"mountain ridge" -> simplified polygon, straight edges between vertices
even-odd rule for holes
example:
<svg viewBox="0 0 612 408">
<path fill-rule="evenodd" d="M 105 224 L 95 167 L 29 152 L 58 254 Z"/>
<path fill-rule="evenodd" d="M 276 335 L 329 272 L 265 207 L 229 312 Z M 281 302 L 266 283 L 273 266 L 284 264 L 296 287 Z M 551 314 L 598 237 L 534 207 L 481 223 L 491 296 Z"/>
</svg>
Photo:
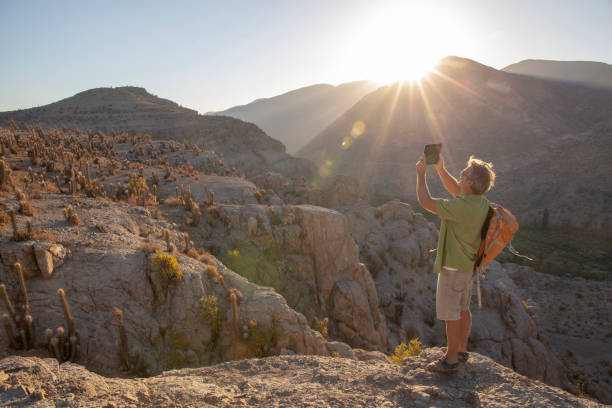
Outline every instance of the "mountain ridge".
<svg viewBox="0 0 612 408">
<path fill-rule="evenodd" d="M 362 99 L 298 152 L 297 156 L 312 159 L 318 167 L 320 176 L 342 174 L 358 178 L 376 195 L 414 199 L 414 164 L 427 143 L 442 142 L 447 166 L 454 175 L 458 172 L 471 154 L 494 163 L 499 175 L 498 186 L 488 195 L 514 209 L 523 221 L 540 222 L 545 207 L 549 209 L 552 223 L 557 225 L 569 222 L 577 225 L 610 223 L 605 214 L 610 213 L 606 197 L 612 193 L 612 186 L 604 184 L 596 188 L 587 181 L 594 177 L 604 180 L 609 171 L 606 157 L 610 149 L 607 141 L 611 131 L 609 113 L 612 109 L 612 92 L 580 86 L 568 87 L 560 83 L 497 70 L 473 61 L 457 57 L 447 57 L 440 62 L 436 71 L 417 83 L 396 83 L 378 89 Z M 439 195 L 445 193 L 437 179 L 431 176 L 432 193 Z M 361 121 L 365 129 L 361 135 L 351 136 L 352 126 Z M 587 188 L 594 198 L 588 200 L 577 190 Z M 573 153 L 563 162 L 558 161 L 565 150 Z M 588 159 L 592 165 L 585 169 L 583 163 Z M 560 181 L 566 176 L 569 184 Z"/>
<path fill-rule="evenodd" d="M 561 61 L 532 59 L 528 59 L 503 67 L 502 71 L 569 83 L 582 85 L 599 88 L 612 89 L 612 65 L 601 62 L 591 61 Z"/>
<path fill-rule="evenodd" d="M 287 147 L 288 152 L 293 153 L 300 147 L 322 130 L 338 116 L 366 94 L 376 89 L 378 85 L 373 81 L 364 80 L 344 83 L 335 86 L 328 84 L 316 84 L 292 90 L 276 96 L 265 98 L 260 98 L 247 104 L 232 107 L 223 111 L 210 112 L 206 115 L 224 115 L 238 118 L 256 124 L 271 136 L 283 142 Z"/>
</svg>

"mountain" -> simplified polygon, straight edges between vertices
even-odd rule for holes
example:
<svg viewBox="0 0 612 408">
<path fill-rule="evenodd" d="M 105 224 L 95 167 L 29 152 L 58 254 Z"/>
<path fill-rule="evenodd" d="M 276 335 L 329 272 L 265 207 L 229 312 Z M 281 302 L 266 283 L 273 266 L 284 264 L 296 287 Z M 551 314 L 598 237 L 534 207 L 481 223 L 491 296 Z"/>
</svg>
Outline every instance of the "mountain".
<svg viewBox="0 0 612 408">
<path fill-rule="evenodd" d="M 612 65 L 600 62 L 584 61 L 565 61 L 533 60 L 523 60 L 518 63 L 509 65 L 501 70 L 506 72 L 520 74 L 553 80 L 607 89 L 612 89 Z"/>
<path fill-rule="evenodd" d="M 378 87 L 377 83 L 372 81 L 356 81 L 335 86 L 324 84 L 320 84 L 298 89 L 274 97 L 259 99 L 246 105 L 236 106 L 221 112 L 212 112 L 208 114 L 230 116 L 256 124 L 272 137 L 284 143 L 289 153 L 293 153 L 303 146 L 365 95 Z"/>
<path fill-rule="evenodd" d="M 222 116 L 201 116 L 196 111 L 181 106 L 169 100 L 160 98 L 139 87 L 116 87 L 91 89 L 51 104 L 34 108 L 0 113 L 0 127 L 10 128 L 13 119 L 19 127 L 24 124 L 38 125 L 44 129 L 52 129 L 64 125 L 71 129 L 92 130 L 109 133 L 113 131 L 135 133 L 149 133 L 155 138 L 173 139 L 181 142 L 185 140 L 199 144 L 205 148 L 227 156 L 226 164 L 236 167 L 249 176 L 272 170 L 290 177 L 307 176 L 311 173 L 310 165 L 307 161 L 293 158 L 286 153 L 282 143 L 272 138 L 255 125 L 233 118 Z"/>
<path fill-rule="evenodd" d="M 367 95 L 296 154 L 314 161 L 322 178 L 337 174 L 357 177 L 374 195 L 410 199 L 415 197 L 415 164 L 427 143 L 442 142 L 447 168 L 457 176 L 471 154 L 488 161 L 493 161 L 498 174 L 497 185 L 487 196 L 505 204 L 523 221 L 540 221 L 546 209 L 551 224 L 570 224 L 582 227 L 606 228 L 610 223 L 612 188 L 609 176 L 612 170 L 610 138 L 612 134 L 612 92 L 580 86 L 569 87 L 561 83 L 500 71 L 467 59 L 448 57 L 440 61 L 435 71 L 420 82 L 391 84 Z M 441 196 L 445 192 L 430 168 L 430 185 L 435 196 Z"/>
</svg>

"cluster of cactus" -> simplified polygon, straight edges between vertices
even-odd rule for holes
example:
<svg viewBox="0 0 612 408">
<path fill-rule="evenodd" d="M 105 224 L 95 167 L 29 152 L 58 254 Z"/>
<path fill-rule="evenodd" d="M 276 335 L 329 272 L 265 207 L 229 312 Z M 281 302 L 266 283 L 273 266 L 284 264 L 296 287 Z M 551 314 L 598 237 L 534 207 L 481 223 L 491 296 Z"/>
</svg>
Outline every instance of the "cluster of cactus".
<svg viewBox="0 0 612 408">
<path fill-rule="evenodd" d="M 214 204 L 214 191 L 208 189 L 208 188 L 205 184 L 203 187 L 207 198 L 205 204 L 209 207 L 213 206 Z"/>
<path fill-rule="evenodd" d="M 166 243 L 166 251 L 172 254 L 172 253 L 176 252 L 176 247 L 172 242 L 170 232 L 168 229 L 164 229 L 162 233 L 162 237 L 163 239 Z"/>
<path fill-rule="evenodd" d="M 81 218 L 76 212 L 72 206 L 73 205 L 70 205 L 63 210 L 64 216 L 66 220 L 69 224 L 74 225 L 78 225 L 82 223 L 82 219 Z"/>
<path fill-rule="evenodd" d="M 32 223 L 29 219 L 27 223 L 26 231 L 19 231 L 17 224 L 16 213 L 13 209 L 9 213 L 12 228 L 13 232 L 13 241 L 24 241 L 30 239 L 34 237 L 35 233 Z"/>
<path fill-rule="evenodd" d="M 78 357 L 79 345 L 79 334 L 74 327 L 74 322 L 66 299 L 64 290 L 61 288 L 57 290 L 63 308 L 68 330 L 67 335 L 64 326 L 58 326 L 55 332 L 55 337 L 52 328 L 46 328 L 45 333 L 47 340 L 47 346 L 49 350 L 60 363 L 67 361 L 73 362 Z"/>
<path fill-rule="evenodd" d="M 193 226 L 197 226 L 201 223 L 202 217 L 202 213 L 199 206 L 195 201 L 191 192 L 190 184 L 184 192 L 181 184 L 181 193 L 180 197 L 182 198 L 182 202 L 186 209 L 191 212 L 192 216 L 191 220 L 187 223 Z"/>
<path fill-rule="evenodd" d="M 228 287 L 226 280 L 224 275 L 220 274 L 215 266 L 211 265 L 207 265 L 205 268 L 205 272 L 209 278 L 215 279 L 220 283 L 229 299 L 232 310 L 232 326 L 236 334 L 239 335 L 238 320 L 239 322 L 239 314 L 238 305 L 243 301 L 244 297 L 241 291 L 236 288 L 232 288 Z"/>
<path fill-rule="evenodd" d="M 35 334 L 32 315 L 30 314 L 29 299 L 22 270 L 21 264 L 15 262 L 14 267 L 17 274 L 21 291 L 23 304 L 21 308 L 21 314 L 18 314 L 11 302 L 7 292 L 5 283 L 0 285 L 0 291 L 9 314 L 3 314 L 3 321 L 5 329 L 11 348 L 16 349 L 29 349 L 33 347 L 35 343 Z"/>
<path fill-rule="evenodd" d="M 127 193 L 128 201 L 140 206 L 144 206 L 148 204 L 153 204 L 156 202 L 155 195 L 151 194 L 145 178 L 141 174 L 140 176 L 132 175 L 128 183 L 124 188 Z"/>
<path fill-rule="evenodd" d="M 8 163 L 4 159 L 0 159 L 0 190 L 8 190 L 13 188 L 13 183 L 11 175 L 12 171 Z"/>
</svg>

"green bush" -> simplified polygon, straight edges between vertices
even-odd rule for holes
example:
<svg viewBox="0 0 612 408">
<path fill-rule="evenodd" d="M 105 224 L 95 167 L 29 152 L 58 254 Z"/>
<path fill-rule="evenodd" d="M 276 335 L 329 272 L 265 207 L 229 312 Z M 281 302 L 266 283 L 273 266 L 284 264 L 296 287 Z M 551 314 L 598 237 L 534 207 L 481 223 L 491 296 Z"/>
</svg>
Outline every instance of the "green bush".
<svg viewBox="0 0 612 408">
<path fill-rule="evenodd" d="M 407 358 L 411 356 L 419 356 L 423 349 L 422 344 L 418 338 L 415 338 L 410 341 L 408 346 L 403 342 L 398 345 L 395 349 L 393 355 L 390 357 L 391 361 L 400 364 Z"/>
<path fill-rule="evenodd" d="M 177 281 L 182 280 L 183 276 L 181 268 L 179 263 L 173 255 L 169 254 L 164 254 L 160 251 L 156 251 L 156 255 L 154 256 L 153 263 L 154 268 L 166 282 Z"/>
</svg>

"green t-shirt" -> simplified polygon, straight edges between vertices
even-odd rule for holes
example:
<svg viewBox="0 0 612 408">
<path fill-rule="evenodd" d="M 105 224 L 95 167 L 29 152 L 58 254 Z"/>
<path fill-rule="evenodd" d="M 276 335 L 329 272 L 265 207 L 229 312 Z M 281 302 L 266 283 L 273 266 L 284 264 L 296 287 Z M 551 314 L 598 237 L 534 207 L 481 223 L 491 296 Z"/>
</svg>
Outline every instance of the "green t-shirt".
<svg viewBox="0 0 612 408">
<path fill-rule="evenodd" d="M 480 245 L 480 232 L 488 212 L 488 201 L 481 195 L 460 196 L 450 199 L 435 199 L 437 214 L 441 219 L 441 223 L 436 260 L 434 266 L 434 272 L 439 273 L 442 266 L 454 268 L 467 273 L 472 273 L 475 260 L 475 255 Z"/>
</svg>

